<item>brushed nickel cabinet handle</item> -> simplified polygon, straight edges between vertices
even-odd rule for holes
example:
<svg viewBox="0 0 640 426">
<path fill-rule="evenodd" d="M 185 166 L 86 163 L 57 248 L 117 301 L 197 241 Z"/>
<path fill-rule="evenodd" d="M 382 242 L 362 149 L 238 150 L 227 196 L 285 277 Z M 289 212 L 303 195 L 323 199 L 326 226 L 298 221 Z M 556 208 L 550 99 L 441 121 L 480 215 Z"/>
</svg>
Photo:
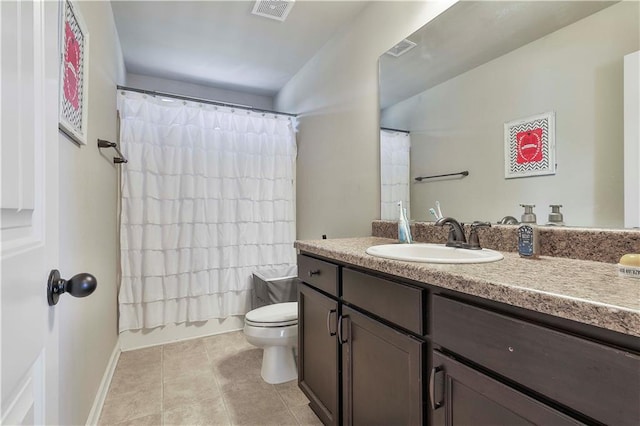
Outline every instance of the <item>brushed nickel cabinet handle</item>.
<svg viewBox="0 0 640 426">
<path fill-rule="evenodd" d="M 327 329 L 329 336 L 336 336 L 336 331 L 332 331 L 331 328 L 331 318 L 332 314 L 336 314 L 338 310 L 332 309 L 328 311 L 326 319 Z"/>
<path fill-rule="evenodd" d="M 346 316 L 340 316 L 339 320 L 338 321 L 338 339 L 340 344 L 344 344 L 349 342 L 350 334 L 351 333 L 348 334 L 346 339 L 343 338 L 343 325 L 344 321 L 342 320 L 349 320 L 349 315 L 344 315 Z"/>
<path fill-rule="evenodd" d="M 444 371 L 444 368 L 440 366 L 437 366 L 432 368 L 429 380 L 429 395 L 430 403 L 432 410 L 436 410 L 444 405 L 444 401 L 435 402 L 435 376 L 440 372 Z"/>
</svg>

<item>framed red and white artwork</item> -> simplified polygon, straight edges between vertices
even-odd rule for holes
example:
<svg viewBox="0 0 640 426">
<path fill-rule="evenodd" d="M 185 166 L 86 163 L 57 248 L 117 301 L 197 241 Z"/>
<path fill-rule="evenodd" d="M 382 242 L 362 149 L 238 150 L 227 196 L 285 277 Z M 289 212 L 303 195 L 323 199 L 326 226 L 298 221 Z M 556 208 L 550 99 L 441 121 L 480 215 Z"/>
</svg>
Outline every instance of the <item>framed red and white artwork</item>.
<svg viewBox="0 0 640 426">
<path fill-rule="evenodd" d="M 555 146 L 555 119 L 553 111 L 526 118 L 515 120 L 504 124 L 505 154 L 505 179 L 514 178 L 555 174 L 556 169 Z"/>
<path fill-rule="evenodd" d="M 62 11 L 61 28 L 61 60 L 59 98 L 59 128 L 77 143 L 82 144 L 87 144 L 88 107 L 89 35 L 87 28 L 77 7 L 69 0 L 63 0 L 61 7 Z"/>
</svg>

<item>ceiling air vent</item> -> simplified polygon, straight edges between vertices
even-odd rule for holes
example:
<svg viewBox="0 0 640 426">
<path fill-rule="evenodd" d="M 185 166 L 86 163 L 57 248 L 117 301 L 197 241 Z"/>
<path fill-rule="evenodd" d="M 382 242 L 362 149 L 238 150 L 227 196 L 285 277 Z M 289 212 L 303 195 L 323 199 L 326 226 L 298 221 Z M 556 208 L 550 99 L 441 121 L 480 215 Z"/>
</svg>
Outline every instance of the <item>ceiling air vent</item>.
<svg viewBox="0 0 640 426">
<path fill-rule="evenodd" d="M 388 54 L 395 57 L 398 57 L 407 52 L 417 45 L 417 44 L 407 39 L 404 39 L 386 52 Z"/>
<path fill-rule="evenodd" d="M 264 17 L 274 19 L 280 21 L 284 21 L 289 13 L 294 4 L 295 0 L 257 0 L 252 11 L 253 14 Z"/>
</svg>

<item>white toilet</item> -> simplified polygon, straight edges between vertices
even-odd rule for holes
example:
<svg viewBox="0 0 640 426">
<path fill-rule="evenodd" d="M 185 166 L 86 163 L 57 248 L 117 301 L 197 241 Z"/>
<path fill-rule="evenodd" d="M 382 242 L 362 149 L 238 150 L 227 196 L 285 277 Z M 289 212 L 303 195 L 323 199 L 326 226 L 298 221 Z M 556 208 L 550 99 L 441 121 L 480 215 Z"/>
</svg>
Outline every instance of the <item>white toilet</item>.
<svg viewBox="0 0 640 426">
<path fill-rule="evenodd" d="M 244 333 L 248 342 L 255 346 L 263 348 L 263 357 L 261 371 L 261 376 L 267 383 L 274 384 L 290 381 L 297 378 L 297 371 L 294 350 L 297 345 L 298 331 L 298 302 L 287 302 L 285 303 L 278 303 L 261 307 L 248 312 L 245 317 Z"/>
</svg>

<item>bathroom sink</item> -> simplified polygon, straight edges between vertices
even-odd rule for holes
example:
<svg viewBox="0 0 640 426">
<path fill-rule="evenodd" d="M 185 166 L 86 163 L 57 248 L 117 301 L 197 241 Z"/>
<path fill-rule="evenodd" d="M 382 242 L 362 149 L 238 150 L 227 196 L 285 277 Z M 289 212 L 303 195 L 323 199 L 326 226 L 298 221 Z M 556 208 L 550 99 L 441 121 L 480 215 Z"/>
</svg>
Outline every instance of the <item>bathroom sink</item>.
<svg viewBox="0 0 640 426">
<path fill-rule="evenodd" d="M 448 247 L 442 244 L 414 243 L 416 244 L 389 244 L 372 246 L 366 249 L 366 253 L 379 257 L 397 260 L 416 262 L 456 264 L 483 263 L 498 261 L 503 259 L 503 255 L 496 251 L 488 249 L 474 250 L 458 248 Z"/>
</svg>

